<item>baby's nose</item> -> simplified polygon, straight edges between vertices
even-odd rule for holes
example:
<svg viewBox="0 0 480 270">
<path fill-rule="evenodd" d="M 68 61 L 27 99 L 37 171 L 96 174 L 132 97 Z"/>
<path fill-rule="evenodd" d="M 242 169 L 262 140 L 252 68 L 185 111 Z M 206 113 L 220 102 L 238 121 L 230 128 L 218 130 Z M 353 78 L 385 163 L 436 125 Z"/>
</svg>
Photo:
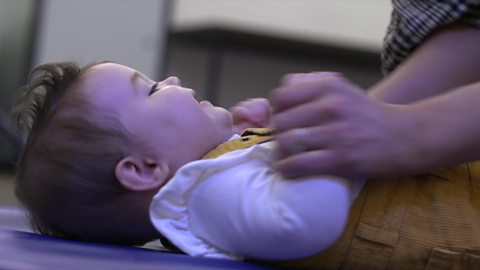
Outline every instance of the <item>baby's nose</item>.
<svg viewBox="0 0 480 270">
<path fill-rule="evenodd" d="M 167 85 L 172 85 L 181 86 L 181 82 L 179 78 L 174 76 L 171 76 L 167 78 L 162 82 Z"/>
</svg>

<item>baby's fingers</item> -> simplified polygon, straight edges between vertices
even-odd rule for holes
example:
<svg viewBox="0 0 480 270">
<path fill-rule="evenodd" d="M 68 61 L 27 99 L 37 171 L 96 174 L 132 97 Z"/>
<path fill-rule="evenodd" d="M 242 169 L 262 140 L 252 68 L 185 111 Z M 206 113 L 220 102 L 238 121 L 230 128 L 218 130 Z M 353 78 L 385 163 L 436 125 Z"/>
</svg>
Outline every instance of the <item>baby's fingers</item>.
<svg viewBox="0 0 480 270">
<path fill-rule="evenodd" d="M 239 105 L 232 107 L 230 110 L 233 119 L 233 123 L 236 124 L 245 121 L 249 119 L 249 112 L 246 107 L 240 106 Z"/>
<path fill-rule="evenodd" d="M 252 122 L 258 126 L 264 126 L 268 124 L 271 112 L 271 108 L 268 100 L 264 98 L 254 98 L 241 102 L 230 110 L 235 123 L 239 122 L 244 121 Z"/>
</svg>

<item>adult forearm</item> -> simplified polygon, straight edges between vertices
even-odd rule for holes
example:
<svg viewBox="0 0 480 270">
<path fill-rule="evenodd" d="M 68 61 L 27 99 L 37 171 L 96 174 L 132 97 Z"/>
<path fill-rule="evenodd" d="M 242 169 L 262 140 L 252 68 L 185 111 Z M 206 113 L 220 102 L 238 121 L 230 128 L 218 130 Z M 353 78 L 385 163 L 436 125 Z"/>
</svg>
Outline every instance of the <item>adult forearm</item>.
<svg viewBox="0 0 480 270">
<path fill-rule="evenodd" d="M 412 104 L 399 107 L 401 118 L 401 123 L 407 123 L 403 131 L 405 136 L 404 147 L 411 150 L 407 156 L 403 157 L 407 174 L 428 172 L 435 169 L 480 159 L 480 126 L 477 121 L 480 114 L 480 82 L 462 87 L 439 96 L 423 100 Z"/>
<path fill-rule="evenodd" d="M 369 95 L 385 102 L 396 104 L 405 104 L 440 94 L 459 86 L 469 84 L 480 80 L 480 49 L 480 30 L 467 25 L 457 24 L 439 30 L 428 39 L 403 63 L 393 72 L 384 79 L 370 89 Z"/>
</svg>

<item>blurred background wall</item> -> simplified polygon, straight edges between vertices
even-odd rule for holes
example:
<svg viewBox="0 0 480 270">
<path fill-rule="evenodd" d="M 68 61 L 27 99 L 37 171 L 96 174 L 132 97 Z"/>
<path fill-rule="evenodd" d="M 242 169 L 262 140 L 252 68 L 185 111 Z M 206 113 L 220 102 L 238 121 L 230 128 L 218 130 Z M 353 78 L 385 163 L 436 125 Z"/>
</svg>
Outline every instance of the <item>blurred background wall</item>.
<svg viewBox="0 0 480 270">
<path fill-rule="evenodd" d="M 167 7 L 168 1 L 160 0 L 137 0 L 133 1 L 123 0 L 43 0 L 40 7 L 41 11 L 38 22 L 38 30 L 36 34 L 36 45 L 34 49 L 34 66 L 47 62 L 71 60 L 77 62 L 81 66 L 101 61 L 108 60 L 124 64 L 140 70 L 148 76 L 155 77 L 162 73 L 166 34 L 169 17 Z"/>
<path fill-rule="evenodd" d="M 339 45 L 367 49 L 367 50 L 380 49 L 382 39 L 390 16 L 391 6 L 389 0 L 225 0 L 221 1 L 215 0 L 175 0 L 172 21 L 172 29 L 178 29 L 220 26 L 227 28 L 237 28 L 269 35 L 287 36 L 291 38 Z"/>
<path fill-rule="evenodd" d="M 220 105 L 230 106 L 243 99 L 254 96 L 267 96 L 270 90 L 277 86 L 281 75 L 292 72 L 308 72 L 316 70 L 333 70 L 343 73 L 355 82 L 365 88 L 369 87 L 381 78 L 379 66 L 379 53 L 391 12 L 390 2 L 374 0 L 242 0 L 176 0 L 173 6 L 167 57 L 167 73 L 179 76 L 185 84 L 196 89 L 199 97 L 208 99 Z"/>
<path fill-rule="evenodd" d="M 8 190 L 2 178 L 10 179 L 16 152 L 15 140 L 11 137 L 7 117 L 16 89 L 23 84 L 29 71 L 35 66 L 44 62 L 71 60 L 83 65 L 104 60 L 110 60 L 129 65 L 158 80 L 168 75 L 174 75 L 180 77 L 184 85 L 196 89 L 199 99 L 206 98 L 221 106 L 230 106 L 247 97 L 266 96 L 277 85 L 282 75 L 292 72 L 307 72 L 317 70 L 332 70 L 341 72 L 366 89 L 380 79 L 379 53 L 391 10 L 389 1 L 381 0 L 146 0 L 0 0 L 0 124 L 0 169 L 7 169 L 7 173 L 0 171 L 0 198 L 10 198 L 1 194 L 2 190 Z"/>
<path fill-rule="evenodd" d="M 11 166 L 11 162 L 15 159 L 16 149 L 16 143 L 10 128 L 9 112 L 11 107 L 14 93 L 14 89 L 20 85 L 24 79 L 26 73 L 30 67 L 30 62 L 33 46 L 34 22 L 36 19 L 36 2 L 33 0 L 1 0 L 0 3 L 0 167 Z"/>
</svg>

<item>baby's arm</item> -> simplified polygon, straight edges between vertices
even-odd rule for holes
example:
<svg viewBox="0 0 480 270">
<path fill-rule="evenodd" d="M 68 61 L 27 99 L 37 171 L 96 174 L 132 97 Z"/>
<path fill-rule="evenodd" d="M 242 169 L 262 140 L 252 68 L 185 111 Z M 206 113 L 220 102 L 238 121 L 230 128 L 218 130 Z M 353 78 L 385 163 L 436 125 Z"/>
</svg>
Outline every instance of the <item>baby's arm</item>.
<svg viewBox="0 0 480 270">
<path fill-rule="evenodd" d="M 233 121 L 233 131 L 238 134 L 247 128 L 263 128 L 269 126 L 271 112 L 271 108 L 270 104 L 268 100 L 264 98 L 255 98 L 240 102 L 234 106 L 230 110 Z"/>
<path fill-rule="evenodd" d="M 349 181 L 344 179 L 324 176 L 320 177 L 312 177 L 294 181 L 282 178 L 265 160 L 254 158 L 248 162 L 214 176 L 212 180 L 204 183 L 198 187 L 190 201 L 190 220 L 192 227 L 192 231 L 202 239 L 223 251 L 245 257 L 269 260 L 282 260 L 302 258 L 321 252 L 333 244 L 340 236 L 347 222 L 349 210 L 354 192 Z"/>
</svg>

